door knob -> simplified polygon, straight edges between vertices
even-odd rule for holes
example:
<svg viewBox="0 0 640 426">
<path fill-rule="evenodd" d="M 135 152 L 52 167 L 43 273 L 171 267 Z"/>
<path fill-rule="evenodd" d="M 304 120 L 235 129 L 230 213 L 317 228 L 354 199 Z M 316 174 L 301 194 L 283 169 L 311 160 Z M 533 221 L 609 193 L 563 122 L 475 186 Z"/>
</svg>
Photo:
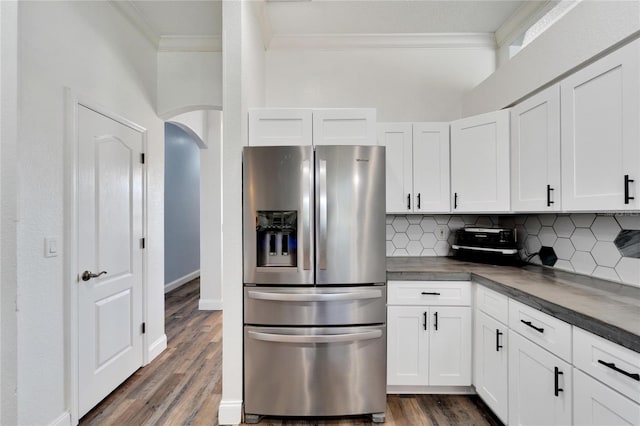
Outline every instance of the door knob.
<svg viewBox="0 0 640 426">
<path fill-rule="evenodd" d="M 86 270 L 82 273 L 81 278 L 83 281 L 87 281 L 91 279 L 92 278 L 96 278 L 104 274 L 107 274 L 107 271 L 102 271 L 97 274 L 95 274 L 89 271 Z"/>
</svg>

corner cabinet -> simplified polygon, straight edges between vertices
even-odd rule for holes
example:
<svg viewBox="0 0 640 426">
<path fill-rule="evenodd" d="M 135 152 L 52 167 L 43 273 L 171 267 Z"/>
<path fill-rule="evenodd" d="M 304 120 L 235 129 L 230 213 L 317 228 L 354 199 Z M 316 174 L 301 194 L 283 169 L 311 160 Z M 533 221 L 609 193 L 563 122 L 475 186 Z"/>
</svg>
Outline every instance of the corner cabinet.
<svg viewBox="0 0 640 426">
<path fill-rule="evenodd" d="M 378 145 L 386 146 L 386 207 L 387 213 L 438 213 L 449 212 L 449 123 L 378 123 Z"/>
<path fill-rule="evenodd" d="M 514 212 L 552 212 L 561 210 L 560 141 L 560 85 L 555 85 L 512 107 L 511 113 L 511 207 Z"/>
<path fill-rule="evenodd" d="M 474 325 L 474 384 L 478 394 L 503 423 L 508 423 L 508 308 L 508 297 L 478 285 L 476 291 Z"/>
<path fill-rule="evenodd" d="M 561 82 L 562 148 L 562 167 L 563 209 L 568 211 L 629 210 L 640 210 L 640 40 L 636 40 L 569 76 Z"/>
<path fill-rule="evenodd" d="M 437 390 L 445 392 L 451 390 L 442 388 L 456 386 L 470 392 L 471 378 L 471 327 L 470 282 L 451 282 L 389 281 L 389 293 L 387 324 L 387 393 L 419 393 L 432 392 Z"/>
<path fill-rule="evenodd" d="M 509 131 L 509 110 L 501 110 L 455 121 L 451 123 L 451 194 L 452 212 L 506 212 L 510 210 Z"/>
</svg>

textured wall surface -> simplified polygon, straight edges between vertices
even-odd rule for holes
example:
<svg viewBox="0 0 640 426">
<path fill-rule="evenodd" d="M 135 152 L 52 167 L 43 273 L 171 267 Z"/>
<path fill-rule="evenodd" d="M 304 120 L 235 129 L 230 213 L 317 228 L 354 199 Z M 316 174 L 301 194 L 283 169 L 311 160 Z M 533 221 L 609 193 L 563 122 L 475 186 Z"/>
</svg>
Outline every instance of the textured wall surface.
<svg viewBox="0 0 640 426">
<path fill-rule="evenodd" d="M 523 259 L 531 256 L 529 262 L 569 271 L 633 285 L 640 286 L 640 213 L 630 213 L 614 215 L 606 214 L 554 214 L 491 216 L 463 215 L 387 215 L 386 226 L 386 244 L 387 256 L 450 256 L 455 230 L 468 225 L 516 227 L 522 248 L 521 253 Z"/>
</svg>

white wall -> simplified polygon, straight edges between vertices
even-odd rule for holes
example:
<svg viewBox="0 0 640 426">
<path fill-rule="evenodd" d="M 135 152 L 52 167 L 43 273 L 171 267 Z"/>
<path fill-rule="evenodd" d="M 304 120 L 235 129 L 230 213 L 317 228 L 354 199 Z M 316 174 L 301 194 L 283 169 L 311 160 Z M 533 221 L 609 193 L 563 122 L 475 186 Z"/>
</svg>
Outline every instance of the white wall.
<svg viewBox="0 0 640 426">
<path fill-rule="evenodd" d="M 376 107 L 378 121 L 447 121 L 461 118 L 461 101 L 464 93 L 470 90 L 495 70 L 495 51 L 488 48 L 445 48 L 416 48 L 308 49 L 268 50 L 266 56 L 266 105 L 270 107 Z"/>
<path fill-rule="evenodd" d="M 239 2 L 223 2 L 223 112 L 223 195 L 223 296 L 224 300 L 222 398 L 219 411 L 219 424 L 238 424 L 241 419 L 243 393 L 242 370 L 242 198 L 242 170 L 241 159 L 242 147 L 247 141 L 247 108 L 264 106 L 264 47 L 257 18 L 259 11 L 264 5 L 262 1 L 243 1 Z"/>
<path fill-rule="evenodd" d="M 201 234 L 200 245 L 201 258 L 200 267 L 200 292 L 199 309 L 206 310 L 219 310 L 223 309 L 222 300 L 221 250 L 222 216 L 222 167 L 221 163 L 222 147 L 222 113 L 218 111 L 206 111 L 206 147 L 200 150 L 200 168 L 201 172 L 200 199 Z"/>
<path fill-rule="evenodd" d="M 577 66 L 608 49 L 613 45 L 631 36 L 640 34 L 640 1 L 582 1 L 562 18 L 484 81 L 464 96 L 463 104 L 463 117 L 500 109 L 506 107 L 551 81 L 569 72 Z"/>
<path fill-rule="evenodd" d="M 220 107 L 222 103 L 222 52 L 159 52 L 157 61 L 158 65 L 158 97 L 157 108 L 158 114 L 165 119 L 179 113 L 196 109 L 204 109 L 214 106 Z"/>
<path fill-rule="evenodd" d="M 61 419 L 70 404 L 66 397 L 69 373 L 65 360 L 65 344 L 68 340 L 65 306 L 67 286 L 76 284 L 63 282 L 63 266 L 67 260 L 62 252 L 64 233 L 64 158 L 63 153 L 65 128 L 64 87 L 69 87 L 76 93 L 148 129 L 147 171 L 148 183 L 147 204 L 148 208 L 147 267 L 148 274 L 147 337 L 154 355 L 166 345 L 164 334 L 163 249 L 163 174 L 164 152 L 163 122 L 156 116 L 156 49 L 107 2 L 19 2 L 20 64 L 20 140 L 18 146 L 18 248 L 17 252 L 18 306 L 18 424 L 48 424 Z M 47 236 L 58 238 L 61 255 L 53 258 L 43 258 L 43 239 Z"/>
<path fill-rule="evenodd" d="M 17 398 L 15 393 L 17 381 L 17 329 L 16 306 L 17 291 L 16 280 L 16 224 L 17 206 L 16 159 L 18 115 L 18 87 L 19 77 L 17 67 L 18 27 L 17 2 L 2 1 L 0 5 L 0 175 L 0 347 L 0 424 L 5 425 L 17 424 Z"/>
</svg>

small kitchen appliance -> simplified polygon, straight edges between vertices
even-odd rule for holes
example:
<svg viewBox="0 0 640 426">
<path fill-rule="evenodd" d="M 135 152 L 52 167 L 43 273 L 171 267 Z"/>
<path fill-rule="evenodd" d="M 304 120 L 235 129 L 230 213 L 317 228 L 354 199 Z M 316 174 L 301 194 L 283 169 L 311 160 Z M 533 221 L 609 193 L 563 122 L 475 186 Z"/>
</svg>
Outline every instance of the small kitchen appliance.
<svg viewBox="0 0 640 426">
<path fill-rule="evenodd" d="M 245 147 L 243 153 L 244 349 L 244 410 L 246 423 L 255 423 L 263 416 L 337 416 L 370 414 L 375 422 L 383 422 L 386 405 L 386 280 L 385 245 L 385 150 L 380 146 L 274 146 L 270 147 Z"/>
<path fill-rule="evenodd" d="M 516 266 L 522 264 L 519 254 L 518 242 L 516 229 L 512 228 L 496 227 L 487 227 L 467 226 L 456 231 L 454 243 L 452 247 L 455 257 L 464 260 L 503 265 L 512 265 Z"/>
</svg>

